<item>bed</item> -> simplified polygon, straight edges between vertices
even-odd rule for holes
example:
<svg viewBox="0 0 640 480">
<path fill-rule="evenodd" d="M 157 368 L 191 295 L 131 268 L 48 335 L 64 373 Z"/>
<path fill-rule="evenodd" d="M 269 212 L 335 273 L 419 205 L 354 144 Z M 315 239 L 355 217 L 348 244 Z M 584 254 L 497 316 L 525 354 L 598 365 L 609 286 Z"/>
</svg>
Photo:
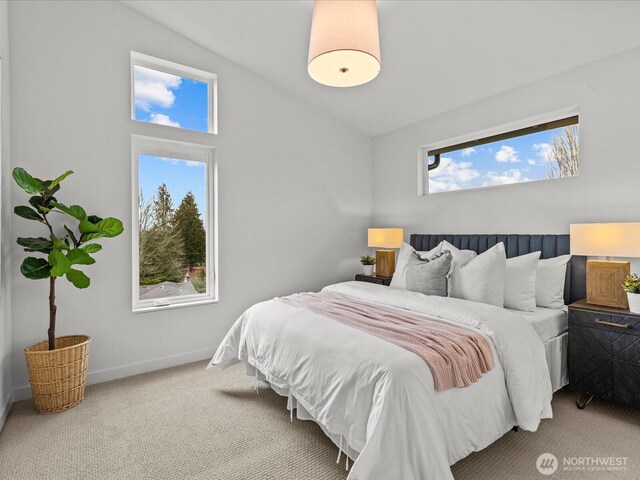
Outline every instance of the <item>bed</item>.
<svg viewBox="0 0 640 480">
<path fill-rule="evenodd" d="M 292 417 L 316 421 L 334 444 L 353 462 L 348 479 L 429 479 L 453 478 L 449 466 L 471 453 L 485 448 L 514 427 L 534 432 L 542 419 L 552 418 L 551 401 L 552 392 L 566 383 L 566 318 L 557 312 L 533 312 L 527 316 L 494 306 L 454 298 L 438 297 L 361 282 L 346 282 L 326 287 L 322 292 L 431 318 L 471 331 L 487 340 L 491 347 L 494 367 L 469 386 L 438 391 L 434 388 L 434 376 L 425 362 L 415 354 L 396 345 L 312 311 L 294 307 L 276 299 L 257 304 L 247 310 L 233 326 L 218 349 L 210 364 L 226 366 L 242 361 L 247 364 L 247 372 L 266 382 L 279 394 L 287 397 Z M 445 240 L 459 248 L 469 249 L 481 253 L 502 241 L 508 258 L 540 250 L 542 259 L 570 253 L 568 235 L 412 235 L 410 241 L 417 250 L 428 250 Z M 573 257 L 567 267 L 565 286 L 565 304 L 584 297 L 585 258 Z"/>
</svg>

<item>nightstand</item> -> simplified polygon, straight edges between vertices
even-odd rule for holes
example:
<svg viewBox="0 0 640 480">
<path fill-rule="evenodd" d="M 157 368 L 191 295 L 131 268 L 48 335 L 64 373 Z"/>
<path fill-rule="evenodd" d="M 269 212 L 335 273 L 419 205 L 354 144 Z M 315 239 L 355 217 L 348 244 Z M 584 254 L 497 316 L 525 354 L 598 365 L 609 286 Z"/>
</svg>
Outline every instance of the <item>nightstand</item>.
<svg viewBox="0 0 640 480">
<path fill-rule="evenodd" d="M 355 279 L 356 281 L 360 281 L 379 284 L 382 285 L 389 286 L 391 282 L 392 277 L 387 277 L 372 275 L 356 274 Z"/>
<path fill-rule="evenodd" d="M 580 408 L 584 408 L 594 396 L 640 409 L 640 314 L 631 313 L 626 309 L 613 308 L 587 304 L 584 299 L 569 305 L 569 334 L 568 339 L 570 388 L 579 394 L 575 404 Z M 587 399 L 581 398 L 586 394 Z"/>
</svg>

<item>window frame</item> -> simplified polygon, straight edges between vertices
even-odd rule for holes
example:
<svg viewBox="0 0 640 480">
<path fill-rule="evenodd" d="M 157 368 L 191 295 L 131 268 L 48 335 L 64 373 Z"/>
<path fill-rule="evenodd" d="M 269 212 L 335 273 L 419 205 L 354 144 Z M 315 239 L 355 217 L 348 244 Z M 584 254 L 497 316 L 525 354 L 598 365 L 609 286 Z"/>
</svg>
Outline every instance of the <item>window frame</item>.
<svg viewBox="0 0 640 480">
<path fill-rule="evenodd" d="M 215 158 L 215 148 L 210 146 L 160 138 L 132 134 L 131 139 L 132 163 L 132 220 L 131 224 L 132 240 L 132 313 L 142 313 L 218 302 L 218 209 L 217 162 Z M 188 295 L 147 300 L 140 300 L 139 295 L 139 155 L 146 155 L 196 161 L 205 163 L 206 205 L 206 272 L 207 294 Z"/>
<path fill-rule="evenodd" d="M 427 197 L 432 194 L 450 193 L 452 192 L 429 192 L 427 175 L 428 171 L 428 153 L 432 151 L 443 150 L 450 147 L 483 140 L 493 136 L 506 135 L 521 130 L 530 129 L 538 125 L 555 122 L 571 117 L 580 117 L 580 110 L 578 106 L 573 106 L 517 121 L 443 140 L 433 142 L 417 147 L 417 197 Z M 494 185 L 483 187 L 470 188 L 459 190 L 454 190 L 455 192 L 479 190 L 485 188 L 502 187 L 506 185 Z M 555 178 L 554 180 L 560 180 L 574 177 Z M 530 182 L 519 182 L 512 185 Z M 580 118 L 576 125 L 580 126 Z M 525 133 L 518 136 L 524 136 L 529 134 Z"/>
<path fill-rule="evenodd" d="M 186 131 L 214 134 L 218 134 L 217 95 L 217 75 L 206 71 L 172 62 L 137 52 L 131 50 L 130 61 L 130 87 L 131 119 L 137 122 L 171 128 Z M 155 124 L 144 120 L 139 120 L 135 118 L 135 76 L 134 67 L 139 66 L 205 83 L 208 85 L 208 130 L 204 131 L 168 125 Z"/>
</svg>

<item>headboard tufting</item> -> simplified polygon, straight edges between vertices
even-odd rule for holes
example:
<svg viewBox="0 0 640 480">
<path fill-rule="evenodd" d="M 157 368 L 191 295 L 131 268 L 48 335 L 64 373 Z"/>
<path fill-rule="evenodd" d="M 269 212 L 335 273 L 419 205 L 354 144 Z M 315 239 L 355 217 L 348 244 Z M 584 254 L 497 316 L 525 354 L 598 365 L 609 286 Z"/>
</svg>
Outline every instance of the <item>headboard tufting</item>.
<svg viewBox="0 0 640 480">
<path fill-rule="evenodd" d="M 444 240 L 461 249 L 473 250 L 479 254 L 487 250 L 500 242 L 504 243 L 507 258 L 518 256 L 537 251 L 541 251 L 541 259 L 570 254 L 570 239 L 568 234 L 452 234 L 411 234 L 410 243 L 417 251 L 424 251 L 432 249 Z M 586 256 L 573 256 L 569 262 L 566 275 L 564 296 L 566 305 L 586 297 Z"/>
</svg>

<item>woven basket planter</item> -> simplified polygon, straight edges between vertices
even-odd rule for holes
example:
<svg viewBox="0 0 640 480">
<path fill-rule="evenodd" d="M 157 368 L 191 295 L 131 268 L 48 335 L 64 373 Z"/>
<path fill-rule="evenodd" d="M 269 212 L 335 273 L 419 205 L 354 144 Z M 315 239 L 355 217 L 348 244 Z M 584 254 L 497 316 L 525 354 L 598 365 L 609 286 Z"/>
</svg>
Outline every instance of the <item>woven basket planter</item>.
<svg viewBox="0 0 640 480">
<path fill-rule="evenodd" d="M 36 408 L 39 413 L 45 414 L 61 412 L 77 405 L 83 400 L 87 375 L 90 337 L 79 335 L 77 336 L 63 336 L 55 339 L 55 350 L 48 350 L 48 340 L 25 348 L 25 354 L 32 392 Z"/>
</svg>

